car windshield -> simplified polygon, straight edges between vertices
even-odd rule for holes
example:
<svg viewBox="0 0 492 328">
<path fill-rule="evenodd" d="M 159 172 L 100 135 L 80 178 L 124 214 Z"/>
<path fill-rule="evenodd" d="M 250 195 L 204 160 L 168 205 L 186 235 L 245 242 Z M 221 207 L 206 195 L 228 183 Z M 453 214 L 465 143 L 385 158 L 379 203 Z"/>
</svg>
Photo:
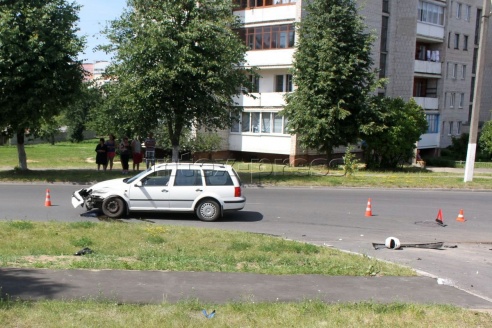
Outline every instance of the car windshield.
<svg viewBox="0 0 492 328">
<path fill-rule="evenodd" d="M 153 171 L 153 167 L 151 167 L 144 171 L 143 171 L 136 175 L 132 177 L 125 181 L 125 183 L 129 184 L 148 174 L 149 172 Z"/>
</svg>

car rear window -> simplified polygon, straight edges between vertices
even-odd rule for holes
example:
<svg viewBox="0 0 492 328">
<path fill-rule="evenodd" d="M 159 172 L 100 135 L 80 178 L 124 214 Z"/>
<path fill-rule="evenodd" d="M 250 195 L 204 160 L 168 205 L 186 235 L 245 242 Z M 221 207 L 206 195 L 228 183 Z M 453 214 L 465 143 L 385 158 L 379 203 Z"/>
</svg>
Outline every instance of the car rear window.
<svg viewBox="0 0 492 328">
<path fill-rule="evenodd" d="M 202 182 L 200 170 L 184 169 L 178 169 L 176 172 L 176 178 L 175 176 L 174 186 L 201 186 Z"/>
<path fill-rule="evenodd" d="M 203 170 L 205 178 L 206 185 L 211 186 L 228 186 L 233 185 L 233 182 L 229 174 L 229 172 L 221 170 Z"/>
</svg>

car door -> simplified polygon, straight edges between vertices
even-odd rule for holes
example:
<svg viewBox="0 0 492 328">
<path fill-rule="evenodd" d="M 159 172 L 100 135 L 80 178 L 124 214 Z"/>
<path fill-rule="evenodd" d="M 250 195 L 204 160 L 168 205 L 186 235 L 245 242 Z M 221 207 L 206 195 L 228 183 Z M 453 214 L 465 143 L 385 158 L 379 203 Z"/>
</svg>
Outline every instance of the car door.
<svg viewBox="0 0 492 328">
<path fill-rule="evenodd" d="M 172 171 L 171 169 L 164 169 L 152 172 L 140 180 L 140 183 L 132 184 L 130 188 L 129 199 L 130 197 L 130 210 L 150 210 L 165 211 L 169 209 L 169 199 L 170 195 L 169 188 L 169 182 Z"/>
<path fill-rule="evenodd" d="M 203 184 L 201 170 L 192 168 L 180 169 L 178 168 L 175 174 L 172 188 L 170 194 L 170 210 L 183 211 L 192 210 L 192 205 L 195 200 L 203 191 Z"/>
</svg>

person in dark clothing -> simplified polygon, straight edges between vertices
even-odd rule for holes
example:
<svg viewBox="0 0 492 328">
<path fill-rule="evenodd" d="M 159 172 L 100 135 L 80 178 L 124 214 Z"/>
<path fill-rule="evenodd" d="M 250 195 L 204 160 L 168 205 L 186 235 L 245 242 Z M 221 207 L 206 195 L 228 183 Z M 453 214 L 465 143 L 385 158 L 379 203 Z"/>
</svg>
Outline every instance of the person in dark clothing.
<svg viewBox="0 0 492 328">
<path fill-rule="evenodd" d="M 129 161 L 131 153 L 131 146 L 128 140 L 128 137 L 124 137 L 122 142 L 121 142 L 119 147 L 120 151 L 120 158 L 122 165 L 123 169 L 122 173 L 127 175 L 129 168 Z"/>
<path fill-rule="evenodd" d="M 102 165 L 103 170 L 106 171 L 107 166 L 108 162 L 107 153 L 107 146 L 105 142 L 104 138 L 100 138 L 99 144 L 97 145 L 95 150 L 96 152 L 96 163 L 99 171 Z"/>
</svg>

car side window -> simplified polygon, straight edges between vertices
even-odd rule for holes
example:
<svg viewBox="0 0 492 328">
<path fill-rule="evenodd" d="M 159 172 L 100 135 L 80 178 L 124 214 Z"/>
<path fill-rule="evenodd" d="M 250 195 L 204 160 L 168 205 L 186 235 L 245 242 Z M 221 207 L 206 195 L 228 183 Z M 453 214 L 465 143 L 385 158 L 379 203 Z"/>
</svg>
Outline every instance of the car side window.
<svg viewBox="0 0 492 328">
<path fill-rule="evenodd" d="M 142 184 L 145 186 L 167 186 L 170 179 L 171 174 L 172 170 L 159 170 L 159 171 L 152 172 L 154 173 L 148 175 L 142 180 Z"/>
<path fill-rule="evenodd" d="M 233 185 L 233 182 L 229 174 L 229 172 L 221 170 L 204 170 L 204 173 L 206 185 L 211 186 L 228 186 Z"/>
<path fill-rule="evenodd" d="M 203 185 L 201 175 L 201 171 L 199 170 L 187 169 L 177 169 L 176 174 L 174 182 L 174 186 L 201 186 Z"/>
</svg>

